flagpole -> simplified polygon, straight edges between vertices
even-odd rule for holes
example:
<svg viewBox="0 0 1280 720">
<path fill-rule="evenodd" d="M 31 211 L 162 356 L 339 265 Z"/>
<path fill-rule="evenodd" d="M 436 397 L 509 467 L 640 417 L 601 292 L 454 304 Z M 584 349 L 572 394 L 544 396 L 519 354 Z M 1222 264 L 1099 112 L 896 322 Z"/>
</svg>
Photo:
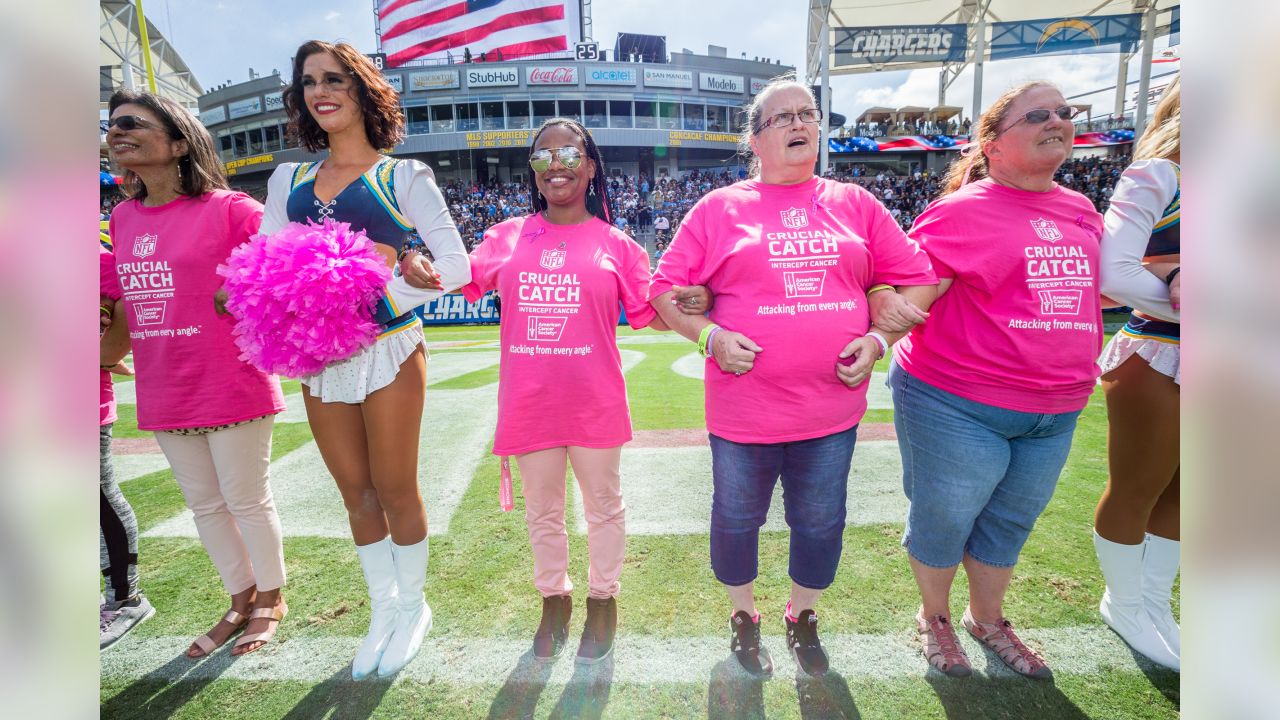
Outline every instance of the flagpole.
<svg viewBox="0 0 1280 720">
<path fill-rule="evenodd" d="M 149 89 L 152 94 L 157 94 L 157 90 L 150 47 L 146 20 L 143 10 L 142 0 L 136 0 L 136 14 L 139 25 L 139 35 L 142 46 L 142 52 L 144 60 L 144 65 Z"/>
</svg>

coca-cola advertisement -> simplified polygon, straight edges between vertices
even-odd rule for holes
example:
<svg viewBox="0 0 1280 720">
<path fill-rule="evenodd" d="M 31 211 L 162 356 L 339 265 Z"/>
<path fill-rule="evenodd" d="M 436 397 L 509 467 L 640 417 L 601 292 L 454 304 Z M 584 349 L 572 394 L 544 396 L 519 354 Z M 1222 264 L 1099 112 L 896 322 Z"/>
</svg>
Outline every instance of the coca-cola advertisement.
<svg viewBox="0 0 1280 720">
<path fill-rule="evenodd" d="M 531 85 L 562 85 L 578 83 L 578 68 L 574 66 L 531 66 L 526 69 L 526 84 Z"/>
</svg>

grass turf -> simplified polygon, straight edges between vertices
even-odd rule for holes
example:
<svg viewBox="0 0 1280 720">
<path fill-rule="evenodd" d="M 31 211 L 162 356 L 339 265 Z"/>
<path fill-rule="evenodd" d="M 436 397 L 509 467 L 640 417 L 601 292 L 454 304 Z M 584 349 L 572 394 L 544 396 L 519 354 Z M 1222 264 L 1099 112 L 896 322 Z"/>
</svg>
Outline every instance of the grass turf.
<svg viewBox="0 0 1280 720">
<path fill-rule="evenodd" d="M 862 667 L 853 680 L 834 673 L 824 682 L 777 678 L 764 684 L 749 682 L 721 662 L 709 677 L 681 683 L 612 683 L 598 679 L 545 686 L 513 676 L 460 685 L 443 682 L 351 683 L 345 670 L 311 682 L 168 678 L 184 673 L 184 658 L 169 663 L 164 677 L 102 678 L 102 717 L 253 718 L 378 717 L 902 717 L 1109 717 L 1168 718 L 1178 716 L 1178 675 L 1168 672 L 1141 673 L 1131 664 L 1098 674 L 1061 676 L 1053 685 L 1006 678 L 947 681 L 926 673 L 922 658 L 919 676 L 877 678 Z M 482 638 L 527 641 L 538 621 L 539 603 L 529 581 L 531 562 L 518 487 L 515 512 L 501 514 L 494 505 L 497 459 L 490 456 L 478 468 L 445 537 L 433 538 L 428 589 L 437 618 L 428 642 Z M 1099 391 L 1084 412 L 1057 493 L 1028 542 L 1010 590 L 1007 613 L 1025 626 L 1044 628 L 1099 624 L 1095 606 L 1102 586 L 1090 543 L 1093 508 L 1105 482 L 1105 415 Z M 727 600 L 710 573 L 706 536 L 629 536 L 620 607 L 620 643 L 629 635 L 671 637 L 724 635 Z M 846 528 L 841 568 L 821 604 L 824 633 L 909 633 L 918 599 L 899 541 L 900 523 Z M 285 543 L 291 612 L 276 640 L 360 636 L 368 625 L 368 604 L 358 563 L 349 540 L 290 536 Z M 139 637 L 194 636 L 206 630 L 227 606 L 217 575 L 197 539 L 142 538 L 140 552 L 143 587 L 160 612 L 134 633 Z M 638 430 L 702 426 L 702 383 L 671 373 L 670 363 L 692 350 L 687 343 L 630 345 L 647 357 L 627 375 L 634 425 Z M 182 500 L 168 470 L 128 482 L 124 487 L 144 530 L 182 510 Z M 761 538 L 759 605 L 775 615 L 788 594 L 786 532 L 765 532 Z M 277 458 L 311 439 L 306 423 L 277 425 L 272 454 Z M 428 328 L 428 341 L 493 341 L 497 328 Z M 476 387 L 496 381 L 496 367 L 456 377 L 431 388 Z M 586 537 L 570 532 L 572 572 L 584 576 Z M 962 572 L 952 593 L 955 607 L 963 607 L 966 587 Z M 131 437 L 130 428 L 122 405 L 116 436 Z M 866 422 L 890 422 L 892 411 L 872 411 Z M 585 577 L 579 577 L 578 605 L 585 604 Z"/>
</svg>

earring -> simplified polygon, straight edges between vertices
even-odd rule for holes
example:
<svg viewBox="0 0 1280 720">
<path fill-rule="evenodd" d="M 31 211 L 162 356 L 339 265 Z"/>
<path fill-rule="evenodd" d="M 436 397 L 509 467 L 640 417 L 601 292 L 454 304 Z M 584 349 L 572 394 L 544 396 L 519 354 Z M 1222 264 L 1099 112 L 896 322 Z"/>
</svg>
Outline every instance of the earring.
<svg viewBox="0 0 1280 720">
<path fill-rule="evenodd" d="M 589 189 L 589 193 L 587 193 L 591 196 L 595 196 L 597 194 L 596 192 L 596 188 L 594 182 L 590 185 Z"/>
</svg>

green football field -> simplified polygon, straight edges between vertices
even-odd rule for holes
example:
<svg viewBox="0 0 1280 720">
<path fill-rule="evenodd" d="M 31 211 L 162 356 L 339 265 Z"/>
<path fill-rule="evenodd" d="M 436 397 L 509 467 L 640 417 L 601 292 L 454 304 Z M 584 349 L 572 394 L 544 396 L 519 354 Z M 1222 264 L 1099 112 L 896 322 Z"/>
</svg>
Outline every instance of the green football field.
<svg viewBox="0 0 1280 720">
<path fill-rule="evenodd" d="M 778 492 L 761 542 L 761 575 L 756 583 L 766 639 L 778 670 L 770 681 L 755 681 L 739 671 L 728 649 L 728 600 L 709 567 L 710 453 L 703 425 L 701 363 L 692 344 L 669 334 L 618 330 L 637 438 L 622 453 L 628 539 L 614 660 L 592 668 L 574 665 L 573 654 L 585 614 L 587 537 L 574 488 L 569 491 L 571 574 L 577 586 L 570 647 L 555 665 L 534 664 L 527 651 L 540 614 L 517 479 L 515 512 L 502 513 L 498 504 L 498 462 L 489 452 L 496 415 L 497 327 L 428 328 L 431 357 L 419 476 L 430 519 L 431 551 L 427 593 L 436 620 L 419 657 L 393 681 L 351 682 L 348 665 L 368 623 L 368 602 L 341 501 L 307 429 L 297 382 L 284 384 L 288 406 L 275 425 L 272 483 L 284 530 L 290 612 L 274 642 L 258 652 L 232 659 L 229 644 L 199 662 L 185 658 L 184 649 L 225 611 L 229 604 L 154 438 L 136 429 L 132 382 L 116 382 L 120 409 L 114 452 L 116 472 L 139 518 L 141 583 L 158 614 L 101 656 L 101 712 L 103 718 L 703 718 L 1170 718 L 1179 714 L 1179 677 L 1136 657 L 1101 621 L 1095 606 L 1103 588 L 1091 541 L 1092 512 L 1106 479 L 1104 403 L 1098 390 L 1083 415 L 1057 493 L 1026 545 L 1005 611 L 1057 673 L 1053 684 L 1016 677 L 961 631 L 976 675 L 952 680 L 928 668 L 916 643 L 913 618 L 919 602 L 900 540 L 905 507 L 889 397 L 881 373 L 874 377 L 851 473 L 843 559 L 836 579 L 817 608 L 833 671 L 820 681 L 800 675 L 786 651 L 782 614 L 789 589 L 786 530 Z M 961 572 L 951 602 L 956 615 L 964 608 L 966 588 Z"/>
</svg>

